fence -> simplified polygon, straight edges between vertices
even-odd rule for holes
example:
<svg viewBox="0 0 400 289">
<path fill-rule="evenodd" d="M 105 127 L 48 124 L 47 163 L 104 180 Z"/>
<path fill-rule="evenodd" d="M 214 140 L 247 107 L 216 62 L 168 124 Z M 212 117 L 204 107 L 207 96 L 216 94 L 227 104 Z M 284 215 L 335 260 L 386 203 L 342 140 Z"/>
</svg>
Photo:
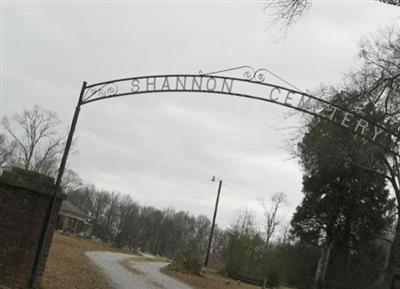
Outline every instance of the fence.
<svg viewBox="0 0 400 289">
<path fill-rule="evenodd" d="M 298 274 L 287 274 L 285 280 L 286 285 L 296 288 L 301 289 L 311 289 L 314 283 L 314 277 Z M 333 281 L 327 280 L 319 284 L 319 288 L 324 289 L 358 289 L 353 286 L 351 286 Z"/>
<path fill-rule="evenodd" d="M 249 276 L 247 276 L 239 274 L 234 274 L 236 275 L 230 276 L 234 279 L 239 280 L 245 283 L 247 283 L 253 285 L 259 286 L 262 288 L 268 288 L 272 287 L 272 285 L 268 283 L 268 282 L 267 278 L 260 278 Z"/>
<path fill-rule="evenodd" d="M 298 274 L 285 274 L 285 281 L 280 285 L 285 285 L 292 288 L 301 289 L 312 289 L 314 282 L 314 277 Z M 272 284 L 268 281 L 267 277 L 259 278 L 251 276 L 247 276 L 240 274 L 236 274 L 230 277 L 234 279 L 239 280 L 246 283 L 258 286 L 262 288 L 272 288 L 277 284 Z M 358 289 L 352 286 L 332 281 L 327 280 L 319 284 L 319 289 Z"/>
</svg>

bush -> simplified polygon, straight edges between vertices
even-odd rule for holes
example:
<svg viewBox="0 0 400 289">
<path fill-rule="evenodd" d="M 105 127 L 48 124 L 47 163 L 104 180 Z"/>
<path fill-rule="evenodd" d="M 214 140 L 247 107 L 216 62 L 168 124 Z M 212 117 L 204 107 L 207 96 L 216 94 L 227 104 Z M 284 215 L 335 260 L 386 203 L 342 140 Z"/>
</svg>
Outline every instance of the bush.
<svg viewBox="0 0 400 289">
<path fill-rule="evenodd" d="M 271 271 L 267 273 L 267 283 L 269 286 L 273 286 L 276 287 L 280 285 L 280 274 L 278 272 L 274 271 Z"/>
<path fill-rule="evenodd" d="M 200 273 L 202 266 L 202 261 L 198 254 L 194 252 L 191 250 L 184 250 L 186 251 L 179 252 L 172 260 L 171 268 L 172 270 L 184 273 L 189 273 L 197 275 L 200 275 Z"/>
</svg>

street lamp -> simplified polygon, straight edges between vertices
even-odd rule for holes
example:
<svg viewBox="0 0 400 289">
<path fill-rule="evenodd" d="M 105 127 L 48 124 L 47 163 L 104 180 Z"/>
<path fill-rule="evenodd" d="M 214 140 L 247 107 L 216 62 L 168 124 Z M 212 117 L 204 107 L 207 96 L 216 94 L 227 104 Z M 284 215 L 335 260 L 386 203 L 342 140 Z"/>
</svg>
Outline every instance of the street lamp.
<svg viewBox="0 0 400 289">
<path fill-rule="evenodd" d="M 219 180 L 218 192 L 217 195 L 214 212 L 212 224 L 210 232 L 209 239 L 205 261 L 204 265 L 207 269 L 209 257 L 211 246 L 213 234 L 217 212 L 219 200 L 222 184 L 222 180 Z M 211 180 L 213 183 L 216 179 L 216 177 L 214 175 Z"/>
</svg>

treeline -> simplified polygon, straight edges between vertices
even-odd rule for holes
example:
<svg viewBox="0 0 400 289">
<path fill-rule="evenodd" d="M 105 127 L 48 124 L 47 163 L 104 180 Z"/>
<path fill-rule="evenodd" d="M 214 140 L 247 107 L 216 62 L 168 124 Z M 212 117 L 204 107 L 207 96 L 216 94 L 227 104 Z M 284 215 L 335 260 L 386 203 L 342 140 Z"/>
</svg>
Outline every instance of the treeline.
<svg viewBox="0 0 400 289">
<path fill-rule="evenodd" d="M 273 242 L 268 243 L 265 233 L 256 229 L 255 217 L 253 213 L 247 210 L 242 210 L 236 217 L 229 228 L 225 232 L 225 246 L 221 255 L 222 265 L 221 270 L 227 275 L 234 278 L 246 280 L 258 280 L 262 283 L 265 278 L 268 285 L 275 286 L 284 284 L 293 286 L 297 288 L 310 288 L 312 284 L 312 279 L 319 256 L 319 250 L 317 246 L 313 246 L 293 239 L 293 235 L 286 231 L 279 238 Z"/>
<path fill-rule="evenodd" d="M 181 250 L 189 248 L 196 252 L 205 253 L 211 225 L 210 221 L 206 216 L 202 215 L 196 217 L 184 211 L 177 211 L 173 208 L 159 209 L 149 206 L 141 206 L 128 195 L 96 189 L 94 185 L 90 185 L 68 192 L 68 200 L 82 210 L 87 213 L 93 226 L 93 235 L 107 242 L 110 242 L 118 246 L 128 246 L 134 249 L 138 249 L 149 252 L 153 254 L 167 256 L 173 256 Z M 221 250 L 221 237 L 222 231 L 217 227 L 213 244 L 214 251 L 217 253 Z"/>
<path fill-rule="evenodd" d="M 149 206 L 142 206 L 133 200 L 129 195 L 96 189 L 95 185 L 83 185 L 68 193 L 68 200 L 82 210 L 87 213 L 93 226 L 93 235 L 104 241 L 120 247 L 127 246 L 132 249 L 148 252 L 152 254 L 171 257 L 181 254 L 189 254 L 202 264 L 206 251 L 210 231 L 211 223 L 207 216 L 201 215 L 196 217 L 184 211 L 177 211 L 172 208 L 160 209 Z M 319 257 L 319 251 L 317 247 L 303 245 L 292 240 L 290 232 L 286 230 L 281 236 L 272 242 L 265 232 L 256 229 L 255 215 L 250 211 L 243 209 L 236 214 L 228 228 L 224 230 L 216 227 L 213 238 L 210 265 L 230 277 L 239 279 L 252 278 L 267 278 L 269 284 L 274 285 L 281 283 L 288 283 L 293 276 L 312 276 Z M 273 201 L 269 212 L 273 214 L 277 204 L 282 204 L 280 199 L 274 206 Z M 276 215 L 274 222 L 278 223 Z"/>
<path fill-rule="evenodd" d="M 120 247 L 127 246 L 132 249 L 148 252 L 152 254 L 171 257 L 181 254 L 187 254 L 198 263 L 202 264 L 206 251 L 211 223 L 208 217 L 201 215 L 196 217 L 184 211 L 177 211 L 172 208 L 160 209 L 149 206 L 143 206 L 134 201 L 129 195 L 96 189 L 95 185 L 82 185 L 68 193 L 68 200 L 82 210 L 87 213 L 93 226 L 93 235 L 104 241 Z M 259 230 L 253 212 L 243 209 L 235 215 L 229 227 L 223 230 L 216 227 L 213 238 L 210 264 L 213 268 L 230 277 L 237 279 L 255 278 L 261 280 L 266 278 L 269 285 L 288 284 L 312 284 L 312 278 L 320 256 L 319 246 L 306 244 L 293 239 L 293 234 L 286 230 L 271 241 L 266 232 L 268 228 L 267 223 L 264 230 Z M 278 224 L 278 209 L 282 202 L 282 193 L 273 195 L 270 206 L 265 205 L 266 220 L 271 219 L 274 214 L 273 223 Z"/>
</svg>

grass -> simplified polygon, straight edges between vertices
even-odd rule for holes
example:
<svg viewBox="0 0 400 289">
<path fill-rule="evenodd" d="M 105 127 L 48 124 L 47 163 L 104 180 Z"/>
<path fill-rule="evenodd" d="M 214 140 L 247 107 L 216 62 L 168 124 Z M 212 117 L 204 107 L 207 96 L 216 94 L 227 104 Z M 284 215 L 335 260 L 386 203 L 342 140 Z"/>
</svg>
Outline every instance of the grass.
<svg viewBox="0 0 400 289">
<path fill-rule="evenodd" d="M 147 257 L 142 256 L 140 257 L 141 256 L 135 258 L 136 263 L 137 262 L 166 262 L 167 260 L 166 258 L 160 257 L 151 257 L 153 258 Z"/>
<path fill-rule="evenodd" d="M 112 289 L 107 280 L 99 269 L 86 257 L 85 252 L 90 251 L 107 251 L 122 252 L 122 250 L 117 249 L 103 243 L 71 236 L 66 236 L 55 232 L 54 235 L 42 281 L 43 288 L 48 289 Z M 199 276 L 176 272 L 163 267 L 162 272 L 197 289 L 259 289 L 259 287 L 243 283 L 239 283 L 234 280 L 226 278 L 214 272 L 210 271 Z M 166 261 L 162 258 L 152 258 L 141 257 L 137 258 L 126 258 L 119 263 L 126 268 L 133 274 L 145 274 L 131 266 L 133 262 L 153 262 Z M 156 283 L 154 287 L 162 289 L 164 285 Z M 282 287 L 279 289 L 292 289 Z"/>
<path fill-rule="evenodd" d="M 113 288 L 108 283 L 101 271 L 85 256 L 85 252 L 90 251 L 122 251 L 103 243 L 71 236 L 66 236 L 55 232 L 52 242 L 41 284 L 45 289 L 109 289 Z"/>
<path fill-rule="evenodd" d="M 195 289 L 256 289 L 260 289 L 260 287 L 245 283 L 235 280 L 224 277 L 214 271 L 202 272 L 200 276 L 184 273 L 173 271 L 167 267 L 165 267 L 160 271 L 165 274 L 191 286 Z M 296 288 L 282 287 L 277 287 L 280 289 L 294 289 Z"/>
<path fill-rule="evenodd" d="M 203 273 L 199 276 L 190 274 L 173 271 L 166 267 L 161 270 L 163 273 L 191 286 L 195 289 L 230 289 L 234 288 L 243 289 L 259 289 L 259 286 L 255 286 L 237 281 L 232 279 L 226 278 L 214 272 Z"/>
</svg>

